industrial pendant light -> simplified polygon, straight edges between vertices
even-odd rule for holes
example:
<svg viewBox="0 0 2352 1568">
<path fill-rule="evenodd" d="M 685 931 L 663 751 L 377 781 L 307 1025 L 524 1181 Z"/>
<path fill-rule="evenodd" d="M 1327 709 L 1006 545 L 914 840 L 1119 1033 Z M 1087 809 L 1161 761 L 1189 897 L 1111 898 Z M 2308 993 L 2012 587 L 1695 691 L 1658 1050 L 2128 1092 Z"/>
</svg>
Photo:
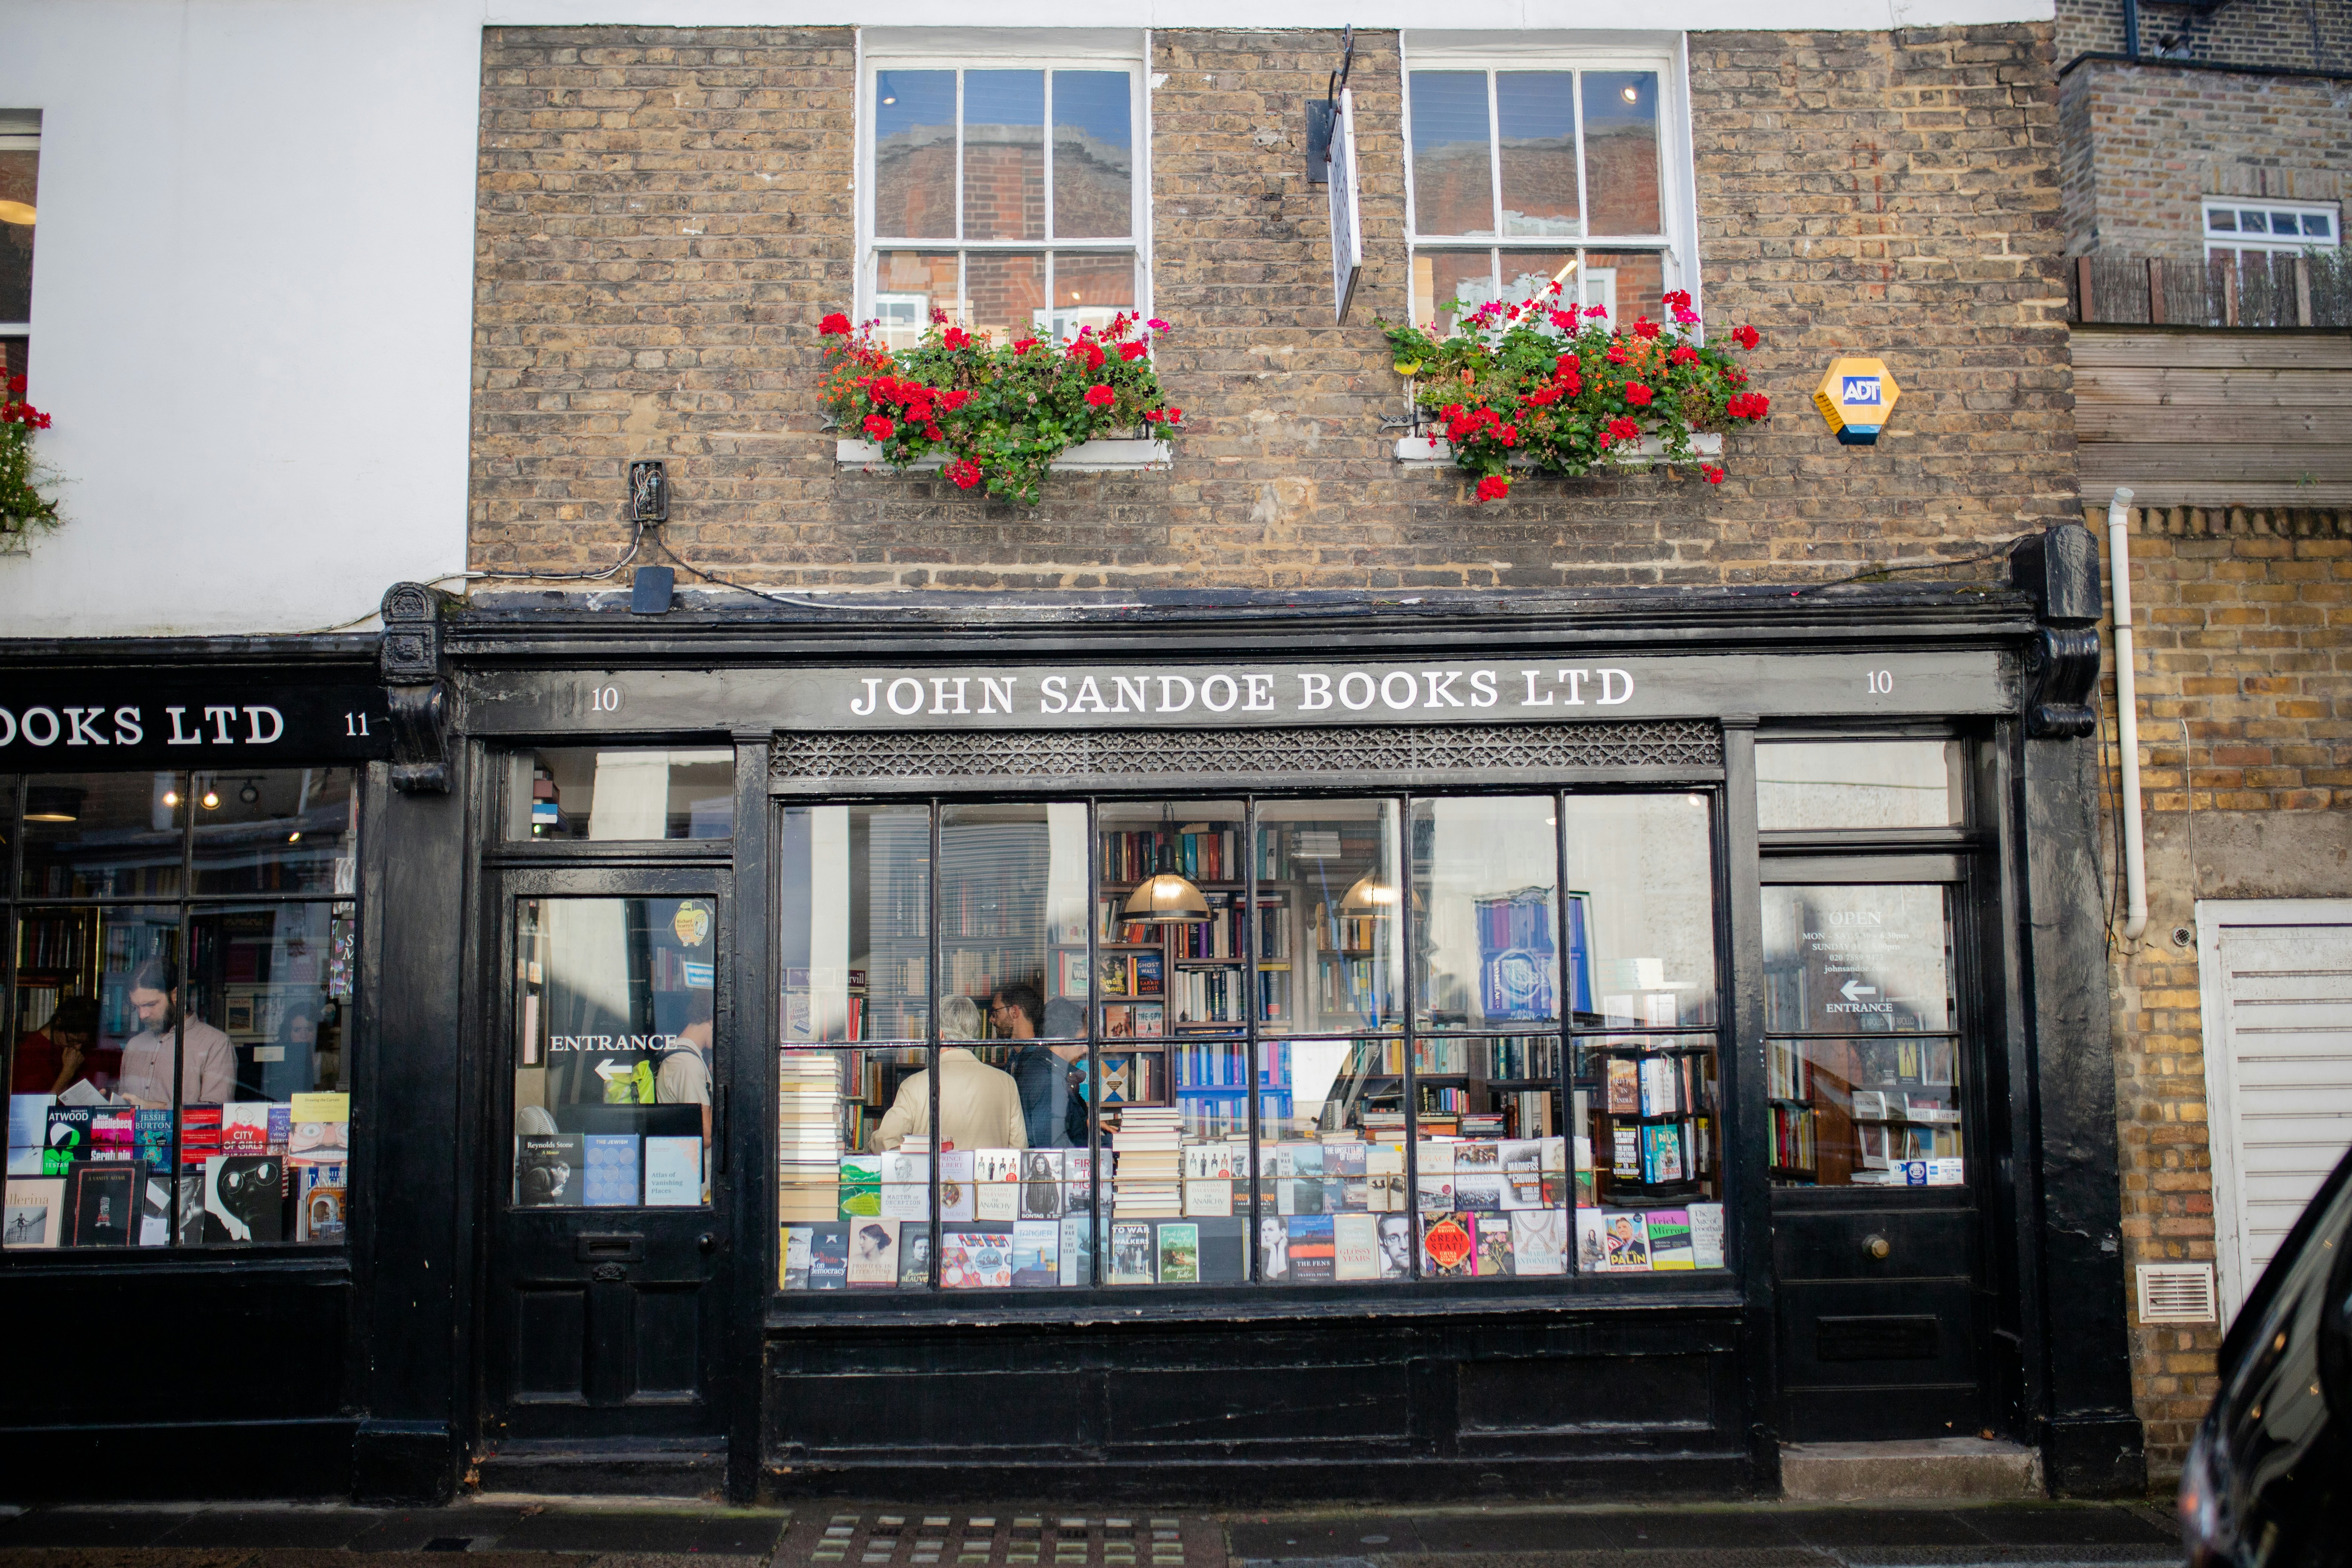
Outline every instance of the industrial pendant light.
<svg viewBox="0 0 2352 1568">
<path fill-rule="evenodd" d="M 1368 872 L 1349 887 L 1341 902 L 1341 916 L 1351 919 L 1383 918 L 1394 912 L 1399 895 L 1397 886 L 1380 880 L 1377 870 Z"/>
<path fill-rule="evenodd" d="M 1197 924 L 1209 922 L 1212 918 L 1204 896 L 1194 883 L 1174 870 L 1172 861 L 1175 833 L 1167 808 L 1163 807 L 1163 830 L 1159 847 L 1156 872 L 1135 889 L 1124 905 L 1123 918 L 1129 922 L 1170 924 Z"/>
</svg>

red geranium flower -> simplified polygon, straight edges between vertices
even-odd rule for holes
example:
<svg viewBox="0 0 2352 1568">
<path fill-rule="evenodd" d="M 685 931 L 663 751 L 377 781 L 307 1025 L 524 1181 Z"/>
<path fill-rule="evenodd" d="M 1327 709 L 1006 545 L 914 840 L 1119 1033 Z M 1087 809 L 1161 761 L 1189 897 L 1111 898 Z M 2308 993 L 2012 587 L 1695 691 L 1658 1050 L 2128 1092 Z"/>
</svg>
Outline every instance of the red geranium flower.
<svg viewBox="0 0 2352 1568">
<path fill-rule="evenodd" d="M 1636 335 L 1645 340 L 1651 340 L 1657 337 L 1661 330 L 1660 324 L 1650 321 L 1645 317 L 1637 318 L 1633 330 Z"/>
<path fill-rule="evenodd" d="M 1628 363 L 1627 350 L 1622 342 L 1612 341 L 1607 352 L 1607 358 L 1612 364 L 1622 365 Z"/>
<path fill-rule="evenodd" d="M 1696 363 L 1699 357 L 1696 352 L 1687 345 L 1678 345 L 1671 351 L 1669 357 L 1671 362 L 1676 363 Z"/>
<path fill-rule="evenodd" d="M 960 327 L 949 326 L 943 333 L 943 343 L 946 348 L 952 350 L 963 349 L 970 346 L 971 340 L 970 334 Z"/>
<path fill-rule="evenodd" d="M 1181 423 L 1183 416 L 1181 408 L 1169 408 L 1164 415 L 1165 422 L 1172 424 Z"/>
<path fill-rule="evenodd" d="M 1637 438 L 1640 433 L 1638 424 L 1629 417 L 1619 416 L 1612 419 L 1607 428 L 1608 437 L 1612 440 L 1632 440 Z"/>
<path fill-rule="evenodd" d="M 1751 325 L 1743 324 L 1736 329 L 1732 334 L 1733 339 L 1744 350 L 1753 350 L 1760 340 L 1760 333 Z"/>
<path fill-rule="evenodd" d="M 1646 406 L 1652 403 L 1654 396 L 1652 389 L 1641 383 L 1627 383 L 1624 394 L 1627 403 L 1636 407 Z"/>
<path fill-rule="evenodd" d="M 1703 465 L 1701 471 L 1706 481 L 1712 485 L 1720 485 L 1726 478 L 1725 471 L 1718 467 L 1711 465 Z"/>
<path fill-rule="evenodd" d="M 1573 333 L 1576 330 L 1576 319 L 1572 312 L 1555 310 L 1549 312 L 1549 319 L 1553 326 L 1561 332 Z"/>
<path fill-rule="evenodd" d="M 925 426 L 925 434 L 928 438 L 933 441 L 940 441 L 944 439 L 944 434 L 940 427 L 934 423 L 927 423 Z"/>
<path fill-rule="evenodd" d="M 1475 492 L 1477 500 L 1481 502 L 1507 498 L 1510 486 L 1510 480 L 1505 477 L 1489 475 L 1481 479 L 1476 487 Z"/>
<path fill-rule="evenodd" d="M 863 424 L 863 427 L 870 438 L 877 442 L 887 440 L 894 433 L 896 427 L 892 420 L 879 414 L 867 416 Z"/>
<path fill-rule="evenodd" d="M 1692 295 L 1686 290 L 1674 290 L 1662 295 L 1663 302 L 1669 307 L 1688 310 L 1692 304 Z"/>
<path fill-rule="evenodd" d="M 952 389 L 941 393 L 940 399 L 942 406 L 950 412 L 961 410 L 969 401 L 971 395 L 968 389 Z"/>
<path fill-rule="evenodd" d="M 1746 384 L 1748 379 L 1746 372 L 1738 366 L 1727 367 L 1725 373 L 1727 379 L 1733 384 L 1742 385 Z"/>
<path fill-rule="evenodd" d="M 1089 405 L 1097 408 L 1107 408 L 1116 401 L 1116 392 L 1108 385 L 1095 385 L 1087 390 L 1084 400 Z"/>
<path fill-rule="evenodd" d="M 1121 361 L 1129 362 L 1144 357 L 1149 352 L 1149 343 L 1141 341 L 1122 342 L 1120 346 Z"/>
<path fill-rule="evenodd" d="M 1083 360 L 1090 370 L 1101 368 L 1106 357 L 1100 345 L 1083 336 L 1080 341 L 1073 343 L 1067 352 L 1072 360 Z"/>
<path fill-rule="evenodd" d="M 853 330 L 849 320 L 845 313 L 835 312 L 825 315 L 820 321 L 820 335 L 850 335 Z"/>
<path fill-rule="evenodd" d="M 1012 352 L 1017 356 L 1024 353 L 1035 345 L 1040 341 L 1033 337 L 1016 340 L 1011 345 Z"/>
<path fill-rule="evenodd" d="M 982 471 L 978 464 L 969 459 L 960 459 L 949 464 L 945 470 L 947 476 L 960 489 L 968 490 L 980 483 L 982 477 Z"/>
</svg>

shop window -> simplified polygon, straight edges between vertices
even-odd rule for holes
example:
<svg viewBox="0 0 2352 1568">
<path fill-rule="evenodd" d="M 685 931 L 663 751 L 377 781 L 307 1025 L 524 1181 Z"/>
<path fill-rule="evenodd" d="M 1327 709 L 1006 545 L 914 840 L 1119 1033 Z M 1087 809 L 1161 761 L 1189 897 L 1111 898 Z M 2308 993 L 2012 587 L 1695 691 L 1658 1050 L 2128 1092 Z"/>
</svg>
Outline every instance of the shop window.
<svg viewBox="0 0 2352 1568">
<path fill-rule="evenodd" d="M 729 747 L 616 749 L 581 747 L 544 749 L 517 755 L 509 782 L 508 838 L 608 841 L 726 838 L 732 836 L 735 784 L 734 753 Z"/>
<path fill-rule="evenodd" d="M 782 1060 L 779 1285 L 785 1291 L 1475 1283 L 1723 1266 L 1711 808 L 1705 795 L 1533 795 L 1296 801 L 1244 799 L 787 806 L 779 831 Z"/>
<path fill-rule="evenodd" d="M 31 324 L 31 300 L 41 117 L 38 111 L 0 110 L 0 384 L 27 374 Z"/>
<path fill-rule="evenodd" d="M 6 1237 L 9 1247 L 194 1247 L 341 1243 L 347 1231 L 352 1029 L 355 1026 L 357 910 L 351 892 L 357 781 L 350 770 L 263 771 L 234 778 L 169 773 L 34 775 L 10 784 L 4 797 L 10 839 L 21 841 L 20 900 L 7 914 L 16 968 L 9 995 L 10 1101 Z M 236 900 L 200 904 L 168 896 L 190 885 Z"/>
<path fill-rule="evenodd" d="M 1957 742 L 1933 740 L 1759 742 L 1756 747 L 1759 826 L 1763 831 L 1895 829 L 1948 827 L 1962 823 L 1962 779 Z"/>
<path fill-rule="evenodd" d="M 1676 254 L 1683 184 L 1672 110 L 1677 78 L 1665 57 L 1548 61 L 1538 70 L 1524 52 L 1500 58 L 1453 47 L 1415 48 L 1409 37 L 1407 83 L 1411 319 L 1450 331 L 1454 300 L 1467 306 L 1527 300 L 1559 282 L 1561 306 L 1600 310 L 1621 328 L 1639 314 L 1664 320 L 1664 292 L 1685 286 Z"/>
<path fill-rule="evenodd" d="M 991 58 L 987 49 L 944 54 L 921 33 L 871 32 L 866 54 L 864 141 L 871 178 L 859 184 L 865 248 L 863 317 L 878 320 L 888 347 L 911 347 L 936 315 L 1007 341 L 1031 335 L 1068 338 L 1145 303 L 1143 190 L 1137 157 L 1144 101 L 1139 49 L 1070 58 Z"/>
</svg>

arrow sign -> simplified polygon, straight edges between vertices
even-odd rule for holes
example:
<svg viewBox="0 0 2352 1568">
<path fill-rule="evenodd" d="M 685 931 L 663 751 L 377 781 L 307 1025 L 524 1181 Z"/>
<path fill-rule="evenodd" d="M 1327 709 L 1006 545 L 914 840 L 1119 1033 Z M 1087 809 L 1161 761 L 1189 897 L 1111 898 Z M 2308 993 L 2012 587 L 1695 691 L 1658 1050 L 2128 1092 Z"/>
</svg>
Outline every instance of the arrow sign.
<svg viewBox="0 0 2352 1568">
<path fill-rule="evenodd" d="M 1852 1002 L 1862 996 L 1874 995 L 1877 994 L 1876 988 L 1860 985 L 1855 980 L 1850 979 L 1841 986 L 1841 994 L 1847 1001 Z"/>
</svg>

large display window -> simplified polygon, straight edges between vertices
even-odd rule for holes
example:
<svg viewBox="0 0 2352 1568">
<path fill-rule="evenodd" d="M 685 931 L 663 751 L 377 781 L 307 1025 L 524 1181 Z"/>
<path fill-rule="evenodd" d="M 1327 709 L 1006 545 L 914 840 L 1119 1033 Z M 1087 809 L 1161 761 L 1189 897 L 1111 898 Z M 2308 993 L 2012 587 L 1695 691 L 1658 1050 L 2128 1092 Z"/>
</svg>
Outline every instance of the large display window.
<svg viewBox="0 0 2352 1568">
<path fill-rule="evenodd" d="M 779 831 L 779 1287 L 785 1292 L 1329 1286 L 1438 1280 L 1469 1289 L 1581 1274 L 1689 1273 L 1725 1267 L 1714 797 L 1706 793 L 1516 793 L 1324 798 L 1228 797 L 785 805 Z"/>
</svg>

